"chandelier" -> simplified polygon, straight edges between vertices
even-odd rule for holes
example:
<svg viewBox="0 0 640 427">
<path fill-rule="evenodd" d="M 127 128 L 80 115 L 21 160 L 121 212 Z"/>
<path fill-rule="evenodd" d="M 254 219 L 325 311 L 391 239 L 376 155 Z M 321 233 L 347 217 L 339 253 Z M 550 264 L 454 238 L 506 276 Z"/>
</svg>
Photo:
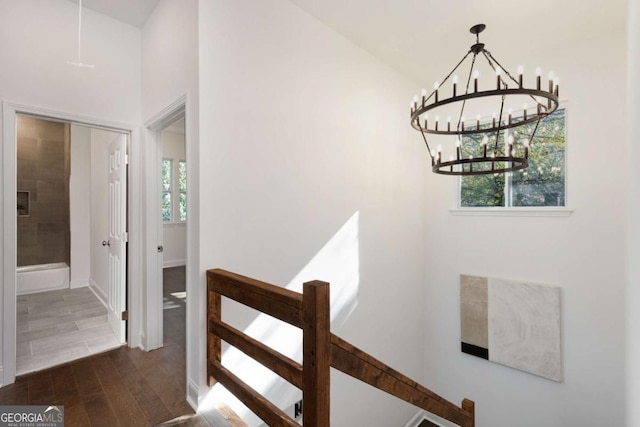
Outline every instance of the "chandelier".
<svg viewBox="0 0 640 427">
<path fill-rule="evenodd" d="M 479 40 L 479 35 L 485 28 L 484 23 L 471 27 L 470 32 L 476 36 L 476 42 L 449 74 L 440 82 L 435 82 L 431 93 L 423 88 L 421 99 L 416 95 L 411 105 L 411 126 L 421 133 L 430 155 L 433 173 L 449 175 L 479 175 L 503 173 L 527 168 L 529 162 L 529 150 L 541 120 L 558 109 L 559 79 L 551 72 L 548 76 L 548 85 L 543 86 L 540 67 L 536 69 L 535 87 L 525 87 L 524 67 L 518 67 L 516 77 L 503 67 Z M 437 138 L 449 135 L 450 152 L 443 154 L 442 145 L 438 144 L 434 151 L 430 148 L 427 136 Z M 484 58 L 494 76 L 495 80 L 488 78 L 480 85 L 480 66 Z M 461 83 L 456 72 L 468 66 L 468 74 Z"/>
</svg>

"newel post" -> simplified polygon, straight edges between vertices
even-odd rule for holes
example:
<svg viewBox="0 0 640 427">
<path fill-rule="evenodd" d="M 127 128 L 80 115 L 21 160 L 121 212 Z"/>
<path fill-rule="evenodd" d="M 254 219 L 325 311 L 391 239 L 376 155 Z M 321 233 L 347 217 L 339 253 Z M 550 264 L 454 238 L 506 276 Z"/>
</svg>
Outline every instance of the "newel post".
<svg viewBox="0 0 640 427">
<path fill-rule="evenodd" d="M 215 279 L 213 274 L 207 274 L 207 366 L 207 382 L 209 386 L 213 386 L 216 382 L 212 374 L 212 362 L 214 361 L 221 362 L 221 339 L 217 336 L 211 333 L 209 320 L 216 319 L 221 322 L 221 295 L 213 290 L 213 283 Z"/>
<path fill-rule="evenodd" d="M 330 419 L 330 378 L 331 356 L 330 329 L 330 309 L 329 284 L 322 281 L 304 282 L 303 291 L 303 426 L 308 427 L 329 427 Z"/>
</svg>

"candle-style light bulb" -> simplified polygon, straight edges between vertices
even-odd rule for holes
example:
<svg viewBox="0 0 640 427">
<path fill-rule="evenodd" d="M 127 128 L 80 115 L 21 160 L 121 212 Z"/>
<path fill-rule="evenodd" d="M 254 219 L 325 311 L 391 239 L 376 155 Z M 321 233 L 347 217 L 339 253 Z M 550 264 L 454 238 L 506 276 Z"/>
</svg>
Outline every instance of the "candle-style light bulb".
<svg viewBox="0 0 640 427">
<path fill-rule="evenodd" d="M 542 71 L 540 67 L 537 67 L 535 71 L 536 75 L 537 76 L 541 76 Z"/>
<path fill-rule="evenodd" d="M 478 79 L 479 77 L 479 70 L 475 69 L 473 72 L 473 77 L 474 79 Z"/>
<path fill-rule="evenodd" d="M 458 75 L 454 75 L 452 80 L 453 82 L 453 96 L 454 98 L 457 94 L 457 91 Z"/>
<path fill-rule="evenodd" d="M 555 76 L 554 72 L 552 71 L 551 70 L 548 74 L 548 78 L 549 80 L 553 80 Z"/>
<path fill-rule="evenodd" d="M 478 84 L 479 72 L 477 69 L 473 71 L 474 83 L 474 91 L 477 92 L 478 90 Z"/>
<path fill-rule="evenodd" d="M 519 77 L 518 76 L 519 83 L 519 87 L 522 88 L 523 84 L 523 78 L 524 68 L 521 64 L 520 66 L 518 66 L 517 70 Z"/>
<path fill-rule="evenodd" d="M 421 90 L 421 94 L 423 97 L 427 95 L 427 91 L 426 88 L 424 88 Z"/>
<path fill-rule="evenodd" d="M 486 146 L 488 143 L 488 136 L 485 135 L 483 138 L 481 143 Z"/>
</svg>

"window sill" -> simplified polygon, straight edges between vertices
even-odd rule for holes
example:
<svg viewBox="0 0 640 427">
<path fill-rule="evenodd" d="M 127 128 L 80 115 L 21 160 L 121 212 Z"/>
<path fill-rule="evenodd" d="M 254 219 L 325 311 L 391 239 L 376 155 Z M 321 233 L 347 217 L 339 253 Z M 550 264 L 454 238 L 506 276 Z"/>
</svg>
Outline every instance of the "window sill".
<svg viewBox="0 0 640 427">
<path fill-rule="evenodd" d="M 181 221 L 183 222 L 163 222 L 163 226 L 168 226 L 173 227 L 186 225 L 186 221 Z"/>
<path fill-rule="evenodd" d="M 486 216 L 509 217 L 568 217 L 573 213 L 573 209 L 565 207 L 512 207 L 510 208 L 498 207 L 496 208 L 456 208 L 450 209 L 450 214 L 457 216 Z"/>
</svg>

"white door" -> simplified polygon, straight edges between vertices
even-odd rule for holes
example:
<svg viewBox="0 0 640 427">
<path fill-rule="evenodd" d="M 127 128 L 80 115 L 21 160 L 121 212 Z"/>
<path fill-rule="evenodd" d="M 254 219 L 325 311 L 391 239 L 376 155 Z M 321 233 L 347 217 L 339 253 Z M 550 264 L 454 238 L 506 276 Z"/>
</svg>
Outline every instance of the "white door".
<svg viewBox="0 0 640 427">
<path fill-rule="evenodd" d="M 127 240 L 126 229 L 126 136 L 122 135 L 114 140 L 109 146 L 109 204 L 108 208 L 109 216 L 109 259 L 108 263 L 109 281 L 108 304 L 108 317 L 110 325 L 117 339 L 123 344 L 126 340 L 126 323 L 122 318 L 122 314 L 126 309 L 126 244 Z"/>
</svg>

